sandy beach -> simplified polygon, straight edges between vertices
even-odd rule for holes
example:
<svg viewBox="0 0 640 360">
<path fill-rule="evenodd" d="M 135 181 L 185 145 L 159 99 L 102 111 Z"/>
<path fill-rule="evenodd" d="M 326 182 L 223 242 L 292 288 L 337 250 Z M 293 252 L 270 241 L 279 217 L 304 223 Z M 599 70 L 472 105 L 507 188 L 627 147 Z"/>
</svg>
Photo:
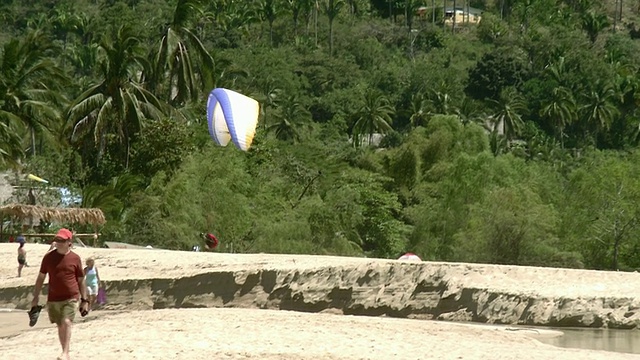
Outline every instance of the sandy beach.
<svg viewBox="0 0 640 360">
<path fill-rule="evenodd" d="M 141 359 L 319 359 L 327 360 L 346 359 L 527 359 L 551 360 L 560 359 L 636 359 L 640 357 L 629 354 L 559 348 L 539 342 L 535 337 L 552 335 L 528 331 L 518 332 L 508 331 L 504 328 L 418 320 L 348 316 L 329 314 L 314 314 L 283 311 L 236 309 L 173 309 L 101 314 L 97 312 L 78 322 L 74 329 L 72 351 L 74 359 L 134 360 Z M 45 313 L 34 329 L 28 329 L 26 316 L 23 312 L 0 315 L 0 322 L 8 317 L 17 322 L 11 330 L 3 330 L 0 345 L 3 359 L 54 359 L 58 348 L 55 330 L 48 322 Z"/>
<path fill-rule="evenodd" d="M 541 337 L 560 335 L 556 331 L 413 319 L 341 315 L 328 311 L 312 313 L 250 308 L 195 308 L 142 310 L 121 308 L 116 311 L 94 311 L 85 318 L 77 316 L 73 334 L 71 354 L 73 359 L 129 360 L 140 359 L 306 359 L 310 360 L 401 359 L 594 359 L 640 359 L 640 355 L 555 347 L 541 342 Z M 384 260 L 302 256 L 214 254 L 149 250 L 134 251 L 80 248 L 76 250 L 83 258 L 94 255 L 104 280 L 112 280 L 156 277 L 179 278 L 215 269 L 250 269 L 259 266 L 294 269 L 306 262 L 305 267 L 375 262 Z M 55 327 L 49 323 L 46 312 L 42 313 L 36 326 L 29 329 L 26 311 L 17 309 L 6 309 L 0 313 L 0 359 L 55 359 L 59 351 Z M 38 264 L 47 247 L 43 245 L 28 245 L 30 267 L 26 268 L 22 278 L 17 278 L 15 272 L 15 245 L 0 244 L 0 270 L 4 275 L 0 282 L 0 288 L 31 286 L 35 280 Z M 594 292 L 606 279 L 601 278 L 595 283 Z M 494 286 L 510 286 L 502 282 Z M 492 281 L 490 277 L 477 281 Z M 561 291 L 555 288 L 547 291 Z"/>
</svg>

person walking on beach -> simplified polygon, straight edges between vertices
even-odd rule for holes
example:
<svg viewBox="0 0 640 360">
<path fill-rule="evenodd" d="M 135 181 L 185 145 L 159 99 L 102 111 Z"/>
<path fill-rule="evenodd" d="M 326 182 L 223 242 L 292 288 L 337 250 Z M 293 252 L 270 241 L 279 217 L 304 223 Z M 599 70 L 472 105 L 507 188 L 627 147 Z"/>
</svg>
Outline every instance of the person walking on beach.
<svg viewBox="0 0 640 360">
<path fill-rule="evenodd" d="M 21 277 L 21 273 L 24 266 L 27 266 L 26 257 L 26 249 L 24 248 L 25 242 L 26 242 L 24 237 L 20 235 L 20 236 L 17 237 L 19 245 L 18 252 L 17 260 L 18 262 L 18 277 Z"/>
<path fill-rule="evenodd" d="M 92 310 L 97 298 L 101 283 L 97 267 L 95 265 L 95 260 L 92 258 L 88 258 L 86 261 L 86 267 L 84 268 L 85 280 L 86 285 L 89 298 L 89 310 Z"/>
<path fill-rule="evenodd" d="M 71 251 L 71 246 L 73 235 L 68 229 L 63 228 L 58 231 L 54 239 L 56 246 L 55 250 L 49 252 L 43 257 L 38 276 L 35 284 L 34 295 L 32 302 L 32 309 L 38 307 L 39 297 L 45 278 L 49 274 L 49 283 L 47 301 L 47 310 L 50 321 L 56 324 L 60 343 L 62 351 L 57 360 L 70 360 L 69 352 L 72 324 L 75 317 L 75 312 L 78 307 L 78 301 L 80 301 L 80 312 L 82 316 L 87 316 L 89 302 L 86 298 L 86 284 L 80 256 Z"/>
</svg>

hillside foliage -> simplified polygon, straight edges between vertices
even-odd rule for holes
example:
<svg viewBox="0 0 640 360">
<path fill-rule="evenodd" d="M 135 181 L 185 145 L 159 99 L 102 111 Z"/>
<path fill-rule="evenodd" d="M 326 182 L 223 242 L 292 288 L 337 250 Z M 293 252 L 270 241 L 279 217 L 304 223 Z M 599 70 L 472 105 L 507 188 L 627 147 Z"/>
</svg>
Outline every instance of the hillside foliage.
<svg viewBox="0 0 640 360">
<path fill-rule="evenodd" d="M 5 0 L 0 2 L 0 151 L 1 166 L 49 179 L 53 186 L 68 188 L 82 196 L 81 206 L 102 208 L 108 219 L 100 239 L 186 250 L 201 242 L 200 232 L 212 232 L 221 239 L 219 251 L 327 254 L 392 258 L 410 250 L 428 260 L 629 270 L 640 269 L 640 31 L 635 26 L 640 9 L 638 1 L 552 0 L 457 0 L 451 1 L 383 0 Z M 250 95 L 261 102 L 261 115 L 253 147 L 247 152 L 215 145 L 208 135 L 205 107 L 208 92 L 220 86 Z M 443 6 L 483 10 L 480 24 L 444 22 Z"/>
</svg>

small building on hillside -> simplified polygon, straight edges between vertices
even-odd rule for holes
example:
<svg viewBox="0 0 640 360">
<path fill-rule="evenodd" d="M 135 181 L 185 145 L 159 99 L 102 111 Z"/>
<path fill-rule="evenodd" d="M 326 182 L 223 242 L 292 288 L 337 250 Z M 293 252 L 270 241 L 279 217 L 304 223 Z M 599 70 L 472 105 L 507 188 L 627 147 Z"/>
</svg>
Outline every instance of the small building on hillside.
<svg viewBox="0 0 640 360">
<path fill-rule="evenodd" d="M 481 21 L 482 10 L 470 7 L 459 6 L 454 8 L 452 7 L 446 7 L 444 12 L 445 16 L 445 20 L 444 20 L 447 25 L 452 25 L 455 19 L 455 24 L 472 24 L 476 25 Z"/>
<path fill-rule="evenodd" d="M 445 7 L 444 16 L 444 20 L 447 25 L 453 25 L 454 15 L 455 17 L 456 24 L 471 24 L 476 25 L 480 22 L 482 14 L 482 10 L 475 8 L 463 6 L 457 6 L 455 7 Z M 428 19 L 432 17 L 432 7 L 422 6 L 416 10 L 417 17 L 424 19 Z M 443 15 L 442 7 L 435 8 L 437 18 Z"/>
</svg>

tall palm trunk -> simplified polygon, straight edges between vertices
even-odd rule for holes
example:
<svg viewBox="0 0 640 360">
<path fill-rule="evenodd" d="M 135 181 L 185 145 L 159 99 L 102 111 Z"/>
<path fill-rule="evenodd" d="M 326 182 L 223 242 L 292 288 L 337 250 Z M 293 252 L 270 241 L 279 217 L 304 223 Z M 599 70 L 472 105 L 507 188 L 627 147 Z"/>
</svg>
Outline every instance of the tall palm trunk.
<svg viewBox="0 0 640 360">
<path fill-rule="evenodd" d="M 36 139 L 35 130 L 32 126 L 30 129 L 31 140 L 32 154 L 34 156 L 36 156 Z"/>
<path fill-rule="evenodd" d="M 314 17 L 314 21 L 315 41 L 315 45 L 317 48 L 318 44 L 318 15 L 319 7 L 318 0 L 315 1 Z"/>
<path fill-rule="evenodd" d="M 470 0 L 466 0 L 467 17 L 467 22 L 466 20 L 467 25 L 469 24 L 470 20 Z"/>
<path fill-rule="evenodd" d="M 456 7 L 456 0 L 453 0 L 453 14 L 452 33 L 455 33 L 456 27 L 457 14 Z"/>
<path fill-rule="evenodd" d="M 613 31 L 615 32 L 617 31 L 618 13 L 618 8 L 619 0 L 616 0 L 615 3 L 614 7 L 613 22 Z"/>
<path fill-rule="evenodd" d="M 443 30 L 446 30 L 446 8 L 447 0 L 443 0 Z"/>
<path fill-rule="evenodd" d="M 435 24 L 435 18 L 436 18 L 435 14 L 436 10 L 435 5 L 435 0 L 432 0 L 432 24 Z"/>
</svg>

